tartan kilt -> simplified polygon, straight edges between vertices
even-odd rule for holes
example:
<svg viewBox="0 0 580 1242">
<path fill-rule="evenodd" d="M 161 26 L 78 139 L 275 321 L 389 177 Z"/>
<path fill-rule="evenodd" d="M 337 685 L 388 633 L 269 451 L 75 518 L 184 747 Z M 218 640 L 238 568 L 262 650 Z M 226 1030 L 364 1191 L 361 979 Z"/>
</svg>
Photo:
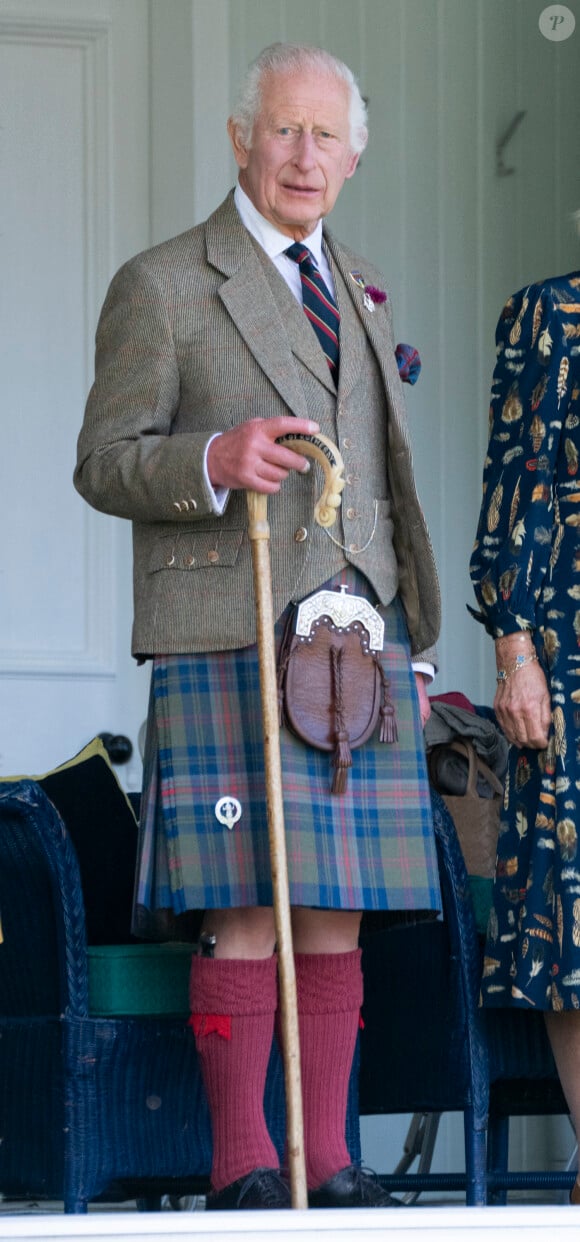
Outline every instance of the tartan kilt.
<svg viewBox="0 0 580 1242">
<path fill-rule="evenodd" d="M 257 649 L 253 646 L 229 652 L 155 657 L 153 665 L 147 734 L 134 919 L 137 934 L 157 915 L 179 916 L 191 910 L 272 904 Z M 441 903 L 422 727 L 403 609 L 397 599 L 381 612 L 386 624 L 382 659 L 396 713 L 398 741 L 388 745 L 373 738 L 353 752 L 346 793 L 331 796 L 331 755 L 308 746 L 283 727 L 281 731 L 281 759 L 291 904 L 310 907 L 398 911 L 439 911 Z M 225 796 L 237 798 L 243 811 L 233 829 L 218 821 L 214 808 Z M 338 577 L 357 593 L 375 599 L 370 584 L 350 567 Z M 276 623 L 276 640 L 280 643 L 285 617 Z"/>
</svg>

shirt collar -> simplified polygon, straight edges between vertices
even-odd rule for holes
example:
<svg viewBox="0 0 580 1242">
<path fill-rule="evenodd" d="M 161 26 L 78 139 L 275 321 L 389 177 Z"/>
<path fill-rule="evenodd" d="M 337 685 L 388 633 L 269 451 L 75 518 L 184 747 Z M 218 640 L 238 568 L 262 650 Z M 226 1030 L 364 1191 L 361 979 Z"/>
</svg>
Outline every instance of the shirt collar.
<svg viewBox="0 0 580 1242">
<path fill-rule="evenodd" d="M 234 202 L 243 224 L 264 250 L 270 259 L 274 260 L 286 250 L 292 241 L 288 236 L 282 233 L 264 217 L 260 214 L 246 193 L 238 183 L 234 193 Z M 322 221 L 320 220 L 312 234 L 304 239 L 303 243 L 312 253 L 318 266 L 321 264 L 322 250 Z"/>
</svg>

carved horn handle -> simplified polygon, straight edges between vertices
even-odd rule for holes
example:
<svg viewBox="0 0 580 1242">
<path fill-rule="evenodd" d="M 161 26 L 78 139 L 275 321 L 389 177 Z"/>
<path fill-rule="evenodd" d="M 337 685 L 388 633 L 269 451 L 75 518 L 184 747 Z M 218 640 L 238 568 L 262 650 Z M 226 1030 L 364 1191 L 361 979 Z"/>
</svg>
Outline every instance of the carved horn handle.
<svg viewBox="0 0 580 1242">
<path fill-rule="evenodd" d="M 341 494 L 345 485 L 343 460 L 339 451 L 332 441 L 322 434 L 310 435 L 303 433 L 292 433 L 278 438 L 277 442 L 286 446 L 305 456 L 314 458 L 322 468 L 324 473 L 324 489 L 314 508 L 314 518 L 321 527 L 329 527 L 335 522 L 337 511 L 341 503 Z"/>
</svg>

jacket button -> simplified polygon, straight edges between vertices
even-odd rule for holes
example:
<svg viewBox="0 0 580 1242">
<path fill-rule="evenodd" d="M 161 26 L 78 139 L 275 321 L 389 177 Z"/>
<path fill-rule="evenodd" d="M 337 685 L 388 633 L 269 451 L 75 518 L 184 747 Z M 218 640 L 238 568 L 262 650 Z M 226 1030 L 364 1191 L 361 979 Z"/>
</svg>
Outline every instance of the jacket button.
<svg viewBox="0 0 580 1242">
<path fill-rule="evenodd" d="M 214 549 L 209 551 L 207 555 L 208 562 L 214 564 L 219 561 L 219 555 L 218 551 Z"/>
<path fill-rule="evenodd" d="M 304 542 L 308 536 L 308 532 L 307 528 L 303 527 L 299 527 L 295 532 L 294 536 L 294 540 L 298 543 Z"/>
</svg>

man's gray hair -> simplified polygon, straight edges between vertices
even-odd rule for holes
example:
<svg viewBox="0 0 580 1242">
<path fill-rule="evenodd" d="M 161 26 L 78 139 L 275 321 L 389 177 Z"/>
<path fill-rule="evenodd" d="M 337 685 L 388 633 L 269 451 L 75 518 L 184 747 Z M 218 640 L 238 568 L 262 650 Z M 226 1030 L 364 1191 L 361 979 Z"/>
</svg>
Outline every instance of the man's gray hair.
<svg viewBox="0 0 580 1242">
<path fill-rule="evenodd" d="M 359 154 L 365 147 L 368 139 L 366 106 L 353 73 L 347 65 L 323 49 L 313 46 L 278 42 L 264 49 L 250 66 L 242 82 L 237 102 L 231 117 L 238 130 L 244 146 L 250 148 L 253 128 L 261 106 L 261 91 L 263 78 L 270 73 L 291 73 L 311 69 L 320 74 L 331 75 L 344 81 L 350 89 L 349 119 L 350 123 L 350 145 L 353 152 Z"/>
</svg>

